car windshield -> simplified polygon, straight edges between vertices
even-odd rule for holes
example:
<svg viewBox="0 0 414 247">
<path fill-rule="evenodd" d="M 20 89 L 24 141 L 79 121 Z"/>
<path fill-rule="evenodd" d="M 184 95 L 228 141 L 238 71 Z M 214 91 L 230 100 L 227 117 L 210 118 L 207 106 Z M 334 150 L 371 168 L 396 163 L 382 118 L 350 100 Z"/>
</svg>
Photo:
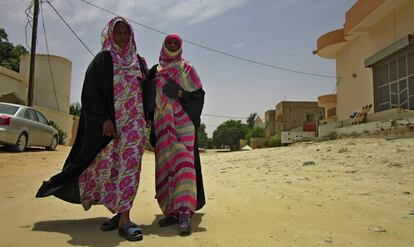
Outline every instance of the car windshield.
<svg viewBox="0 0 414 247">
<path fill-rule="evenodd" d="M 1 104 L 0 105 L 0 113 L 9 114 L 9 115 L 13 115 L 18 111 L 19 107 L 11 105 Z"/>
</svg>

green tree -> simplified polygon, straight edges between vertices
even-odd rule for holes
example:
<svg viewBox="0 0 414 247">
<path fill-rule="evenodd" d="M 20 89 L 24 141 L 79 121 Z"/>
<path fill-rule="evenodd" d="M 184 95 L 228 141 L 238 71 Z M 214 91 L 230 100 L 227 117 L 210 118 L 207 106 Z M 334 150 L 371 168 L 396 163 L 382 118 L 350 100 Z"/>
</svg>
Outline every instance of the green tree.
<svg viewBox="0 0 414 247">
<path fill-rule="evenodd" d="M 240 120 L 228 120 L 217 127 L 217 128 L 213 133 L 213 138 L 214 144 L 218 147 L 225 145 L 229 145 L 231 150 L 238 150 L 239 148 L 239 143 L 240 139 L 243 139 L 249 129 L 247 125 L 242 123 Z"/>
<path fill-rule="evenodd" d="M 12 43 L 8 42 L 8 36 L 6 32 L 3 28 L 0 27 L 0 66 L 2 66 L 15 71 L 19 73 L 20 56 L 28 53 L 28 52 L 23 46 L 19 45 L 14 46 Z"/>
<path fill-rule="evenodd" d="M 72 115 L 76 116 L 80 116 L 81 112 L 81 104 L 78 102 L 74 103 L 72 103 L 70 104 L 69 113 Z"/>
<path fill-rule="evenodd" d="M 246 121 L 249 128 L 253 128 L 255 123 L 255 120 L 257 116 L 257 114 L 255 111 L 254 113 L 250 113 L 250 114 Z"/>
<path fill-rule="evenodd" d="M 248 143 L 249 145 L 250 143 L 250 138 L 257 137 L 265 137 L 265 128 L 259 127 L 255 127 L 251 129 L 249 129 L 249 130 L 246 134 L 244 138 Z"/>
<path fill-rule="evenodd" d="M 206 125 L 203 123 L 201 123 L 199 128 L 198 129 L 197 134 L 199 147 L 206 148 L 208 148 L 208 139 L 206 131 Z"/>
</svg>

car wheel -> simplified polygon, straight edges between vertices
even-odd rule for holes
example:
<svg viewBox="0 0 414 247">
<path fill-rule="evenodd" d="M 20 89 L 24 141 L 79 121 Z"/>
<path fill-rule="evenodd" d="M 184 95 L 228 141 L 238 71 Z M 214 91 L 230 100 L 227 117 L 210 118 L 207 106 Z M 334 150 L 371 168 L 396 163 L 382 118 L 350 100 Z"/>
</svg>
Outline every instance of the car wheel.
<svg viewBox="0 0 414 247">
<path fill-rule="evenodd" d="M 21 152 L 25 150 L 27 143 L 27 135 L 24 133 L 22 133 L 18 138 L 16 144 L 12 146 L 12 150 L 16 152 Z"/>
<path fill-rule="evenodd" d="M 56 148 L 58 144 L 58 141 L 57 136 L 53 136 L 53 137 L 49 146 L 45 148 L 48 150 L 53 151 L 56 149 Z"/>
</svg>

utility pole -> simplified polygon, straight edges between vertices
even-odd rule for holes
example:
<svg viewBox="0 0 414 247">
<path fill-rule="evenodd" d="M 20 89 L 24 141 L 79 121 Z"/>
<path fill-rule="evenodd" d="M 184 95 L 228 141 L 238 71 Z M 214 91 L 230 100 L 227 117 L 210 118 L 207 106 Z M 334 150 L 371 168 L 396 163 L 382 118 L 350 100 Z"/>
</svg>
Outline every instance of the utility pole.
<svg viewBox="0 0 414 247">
<path fill-rule="evenodd" d="M 34 78 L 35 64 L 36 50 L 37 30 L 38 23 L 39 7 L 39 0 L 34 0 L 34 10 L 32 34 L 31 47 L 30 67 L 29 76 L 28 97 L 27 105 L 29 106 L 33 106 L 34 85 Z"/>
</svg>

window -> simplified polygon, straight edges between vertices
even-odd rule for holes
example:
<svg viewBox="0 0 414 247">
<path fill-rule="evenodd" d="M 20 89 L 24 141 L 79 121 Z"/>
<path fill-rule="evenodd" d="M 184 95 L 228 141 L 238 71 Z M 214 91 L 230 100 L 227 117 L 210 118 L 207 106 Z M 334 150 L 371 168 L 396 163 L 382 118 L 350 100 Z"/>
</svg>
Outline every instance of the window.
<svg viewBox="0 0 414 247">
<path fill-rule="evenodd" d="M 17 111 L 19 108 L 19 107 L 11 105 L 4 104 L 0 104 L 0 113 L 8 114 L 10 115 L 14 115 Z"/>
<path fill-rule="evenodd" d="M 411 45 L 373 64 L 374 90 L 375 112 L 382 111 L 394 108 L 402 108 L 414 110 L 414 46 Z"/>
<path fill-rule="evenodd" d="M 36 116 L 37 114 L 38 121 L 44 124 L 48 125 L 48 121 L 44 116 L 43 114 L 37 111 L 36 112 Z"/>
<path fill-rule="evenodd" d="M 26 109 L 26 111 L 24 117 L 24 118 L 34 121 L 38 121 L 38 119 L 36 113 L 31 109 Z"/>
</svg>

